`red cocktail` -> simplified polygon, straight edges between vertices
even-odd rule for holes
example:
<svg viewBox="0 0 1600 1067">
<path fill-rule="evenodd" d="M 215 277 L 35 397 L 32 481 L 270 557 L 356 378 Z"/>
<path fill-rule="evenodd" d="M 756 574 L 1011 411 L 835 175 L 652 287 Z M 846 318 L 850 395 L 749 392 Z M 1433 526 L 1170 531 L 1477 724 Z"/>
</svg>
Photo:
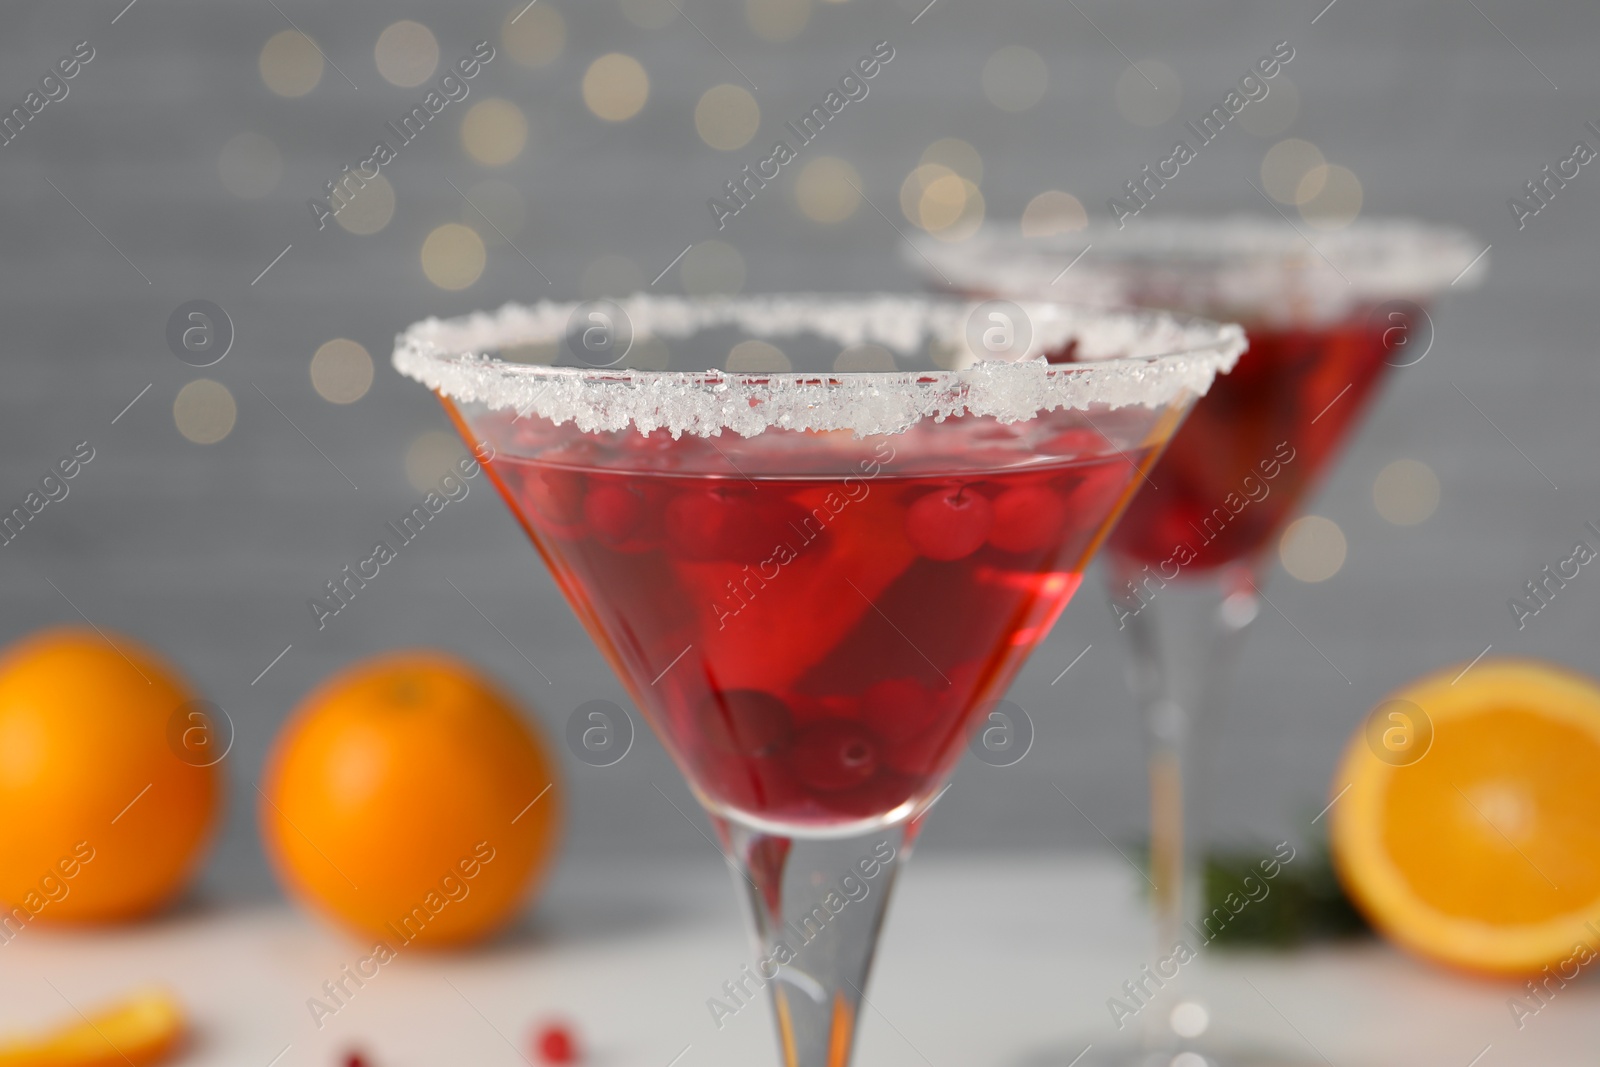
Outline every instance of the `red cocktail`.
<svg viewBox="0 0 1600 1067">
<path fill-rule="evenodd" d="M 1250 348 L 1232 372 L 1221 378 L 1183 424 L 1112 535 L 1109 547 L 1121 558 L 1170 580 L 1183 570 L 1195 574 L 1238 560 L 1251 560 L 1263 552 L 1291 518 L 1374 395 L 1382 370 L 1394 356 L 1387 339 L 1397 327 L 1388 321 L 1372 322 L 1364 312 L 1337 324 L 1300 326 L 1269 324 L 1247 328 Z"/>
<path fill-rule="evenodd" d="M 1076 589 L 1097 535 L 1148 459 L 1148 447 L 1118 453 L 1094 432 L 1057 413 L 1016 428 L 968 417 L 861 445 L 806 437 L 741 458 L 734 472 L 711 439 L 624 431 L 576 436 L 568 429 L 524 424 L 516 430 L 518 453 L 493 459 L 490 469 L 569 593 L 579 599 L 624 677 L 645 679 L 636 696 L 712 806 L 767 823 L 818 826 L 881 818 L 935 792 L 959 755 L 972 711 L 999 696 Z M 793 477 L 789 470 L 833 471 Z"/>
<path fill-rule="evenodd" d="M 927 239 L 906 260 L 915 268 L 933 267 L 941 284 L 972 295 L 1011 300 L 1053 298 L 1095 306 L 1150 307 L 1244 322 L 1250 349 L 1193 409 L 1135 495 L 1109 541 L 1110 604 L 1119 628 L 1128 632 L 1136 669 L 1130 672 L 1147 729 L 1151 806 L 1150 879 L 1155 888 L 1157 950 L 1164 956 L 1199 922 L 1194 826 L 1202 821 L 1187 799 L 1195 789 L 1187 752 L 1195 734 L 1214 727 L 1229 669 L 1243 633 L 1259 612 L 1259 588 L 1275 539 L 1306 499 L 1367 407 L 1387 365 L 1410 366 L 1425 356 L 1433 333 L 1423 304 L 1449 285 L 1479 280 L 1480 246 L 1460 232 L 1403 221 L 1365 221 L 1335 233 L 1304 234 L 1280 219 L 1237 218 L 1209 220 L 1155 220 L 1033 238 L 992 225 L 958 246 Z M 1101 1046 L 1081 1067 L 1180 1061 L 1226 1065 L 1256 1061 L 1235 1049 L 1220 1048 L 1204 1033 L 1210 1013 L 1175 981 L 1165 985 L 1162 1008 L 1144 1014 L 1138 1047 Z"/>
<path fill-rule="evenodd" d="M 1149 314 L 1075 312 L 1045 303 L 1023 306 L 999 324 L 963 302 L 910 297 L 687 300 L 635 297 L 618 304 L 505 308 L 498 315 L 418 324 L 399 340 L 396 367 L 434 388 L 488 469 L 576 612 L 705 805 L 743 881 L 758 943 L 750 980 L 770 985 L 787 1067 L 846 1067 L 892 875 L 987 702 L 999 696 L 1070 598 L 1093 551 L 1190 404 L 1243 349 L 1240 329 Z M 626 370 L 631 340 L 692 368 L 754 358 L 798 371 Z M 1018 340 L 1009 361 L 984 360 L 973 339 L 995 330 Z M 556 367 L 484 358 L 488 352 L 606 364 Z M 1043 354 L 1068 350 L 1083 362 L 1052 366 Z M 866 364 L 882 372 L 838 372 L 828 368 Z"/>
</svg>

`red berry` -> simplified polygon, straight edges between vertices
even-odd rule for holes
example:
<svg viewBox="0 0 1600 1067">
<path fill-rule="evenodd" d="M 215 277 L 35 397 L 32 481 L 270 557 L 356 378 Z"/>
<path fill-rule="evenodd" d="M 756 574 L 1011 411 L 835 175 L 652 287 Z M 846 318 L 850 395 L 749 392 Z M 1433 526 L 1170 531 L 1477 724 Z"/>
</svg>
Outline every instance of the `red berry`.
<svg viewBox="0 0 1600 1067">
<path fill-rule="evenodd" d="M 343 1067 L 367 1067 L 367 1061 L 361 1052 L 353 1051 L 346 1054 L 343 1060 Z"/>
<path fill-rule="evenodd" d="M 644 500 L 637 491 L 621 485 L 601 484 L 593 487 L 583 499 L 583 513 L 590 526 L 601 540 L 612 545 L 623 543 L 637 529 L 644 516 Z"/>
<path fill-rule="evenodd" d="M 1042 486 L 1021 486 L 1002 493 L 993 503 L 993 523 L 988 537 L 989 543 L 1006 552 L 1019 553 L 1055 547 L 1067 522 L 1067 503 L 1061 496 Z"/>
<path fill-rule="evenodd" d="M 791 749 L 789 762 L 800 781 L 811 788 L 820 791 L 839 791 L 859 785 L 874 775 L 879 763 L 879 743 L 872 733 L 860 726 L 847 720 L 825 720 L 808 728 L 799 735 Z"/>
<path fill-rule="evenodd" d="M 524 476 L 525 495 L 539 516 L 553 524 L 565 527 L 580 523 L 583 515 L 584 478 L 578 472 L 551 468 L 534 468 Z"/>
<path fill-rule="evenodd" d="M 569 1064 L 578 1062 L 579 1058 L 577 1046 L 571 1032 L 563 1023 L 546 1024 L 538 1033 L 535 1042 L 537 1054 L 543 1062 L 551 1064 Z"/>
<path fill-rule="evenodd" d="M 907 510 L 906 533 L 911 545 L 922 555 L 933 560 L 952 561 L 968 556 L 982 545 L 989 533 L 992 519 L 992 508 L 988 500 L 970 487 L 954 487 L 935 491 L 920 498 Z"/>
</svg>

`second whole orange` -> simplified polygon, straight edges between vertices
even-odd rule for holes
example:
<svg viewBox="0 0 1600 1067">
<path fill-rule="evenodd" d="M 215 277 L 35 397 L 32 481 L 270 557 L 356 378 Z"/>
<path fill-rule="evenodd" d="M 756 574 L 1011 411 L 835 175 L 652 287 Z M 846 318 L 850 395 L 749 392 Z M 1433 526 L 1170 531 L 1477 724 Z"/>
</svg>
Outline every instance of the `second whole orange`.
<svg viewBox="0 0 1600 1067">
<path fill-rule="evenodd" d="M 469 664 L 440 652 L 410 651 L 373 658 L 334 676 L 307 697 L 276 741 L 261 790 L 260 821 L 265 844 L 279 877 L 294 895 L 353 932 L 378 939 L 394 950 L 405 944 L 444 948 L 481 939 L 509 923 L 553 861 L 561 816 L 554 757 L 504 693 Z"/>
</svg>

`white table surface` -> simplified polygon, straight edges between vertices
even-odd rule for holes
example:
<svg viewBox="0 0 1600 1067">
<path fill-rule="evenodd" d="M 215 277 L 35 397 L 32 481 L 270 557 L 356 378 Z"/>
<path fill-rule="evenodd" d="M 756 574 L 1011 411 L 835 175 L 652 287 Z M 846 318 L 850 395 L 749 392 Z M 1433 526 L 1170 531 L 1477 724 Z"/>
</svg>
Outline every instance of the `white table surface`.
<svg viewBox="0 0 1600 1067">
<path fill-rule="evenodd" d="M 593 1066 L 646 1067 L 681 1067 L 777 1063 L 767 1006 L 743 1010 L 718 1031 L 705 1003 L 743 964 L 745 944 L 729 879 L 707 848 L 707 856 L 652 867 L 590 860 L 565 864 L 529 923 L 491 948 L 465 956 L 428 956 L 405 949 L 318 1031 L 305 1002 L 366 949 L 285 906 L 202 904 L 146 925 L 87 933 L 30 928 L 0 950 L 0 1030 L 38 1025 L 96 1004 L 136 984 L 158 980 L 179 992 L 196 1022 L 198 1038 L 184 1065 L 308 1067 L 341 1063 L 347 1049 L 361 1048 L 372 1067 L 521 1063 L 532 1027 L 551 1017 L 570 1018 Z M 902 874 L 864 1013 L 857 1062 L 872 1067 L 944 1067 L 1015 1064 L 1052 1043 L 1072 1054 L 1115 1035 L 1105 1001 L 1149 959 L 1135 876 L 1116 857 L 1029 858 L 918 856 Z M 1378 942 L 1286 954 L 1211 954 L 1196 962 L 1219 1028 L 1296 1049 L 1305 1058 L 1335 1065 L 1429 1065 L 1475 1067 L 1590 1065 L 1596 1061 L 1600 984 L 1575 981 L 1518 1031 L 1506 1003 L 1513 986 L 1453 974 L 1422 964 Z"/>
</svg>

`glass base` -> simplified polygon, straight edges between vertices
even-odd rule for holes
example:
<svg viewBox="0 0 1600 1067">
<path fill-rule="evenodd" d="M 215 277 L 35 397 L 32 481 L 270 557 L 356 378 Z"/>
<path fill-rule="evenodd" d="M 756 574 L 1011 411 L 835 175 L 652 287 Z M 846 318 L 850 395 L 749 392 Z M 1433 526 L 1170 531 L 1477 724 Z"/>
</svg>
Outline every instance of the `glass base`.
<svg viewBox="0 0 1600 1067">
<path fill-rule="evenodd" d="M 1187 1042 L 1181 1050 L 1154 1051 L 1132 1042 L 1116 1041 L 1070 1044 L 1037 1052 L 1017 1061 L 1014 1067 L 1327 1067 L 1326 1060 L 1285 1049 L 1202 1040 Z"/>
</svg>

